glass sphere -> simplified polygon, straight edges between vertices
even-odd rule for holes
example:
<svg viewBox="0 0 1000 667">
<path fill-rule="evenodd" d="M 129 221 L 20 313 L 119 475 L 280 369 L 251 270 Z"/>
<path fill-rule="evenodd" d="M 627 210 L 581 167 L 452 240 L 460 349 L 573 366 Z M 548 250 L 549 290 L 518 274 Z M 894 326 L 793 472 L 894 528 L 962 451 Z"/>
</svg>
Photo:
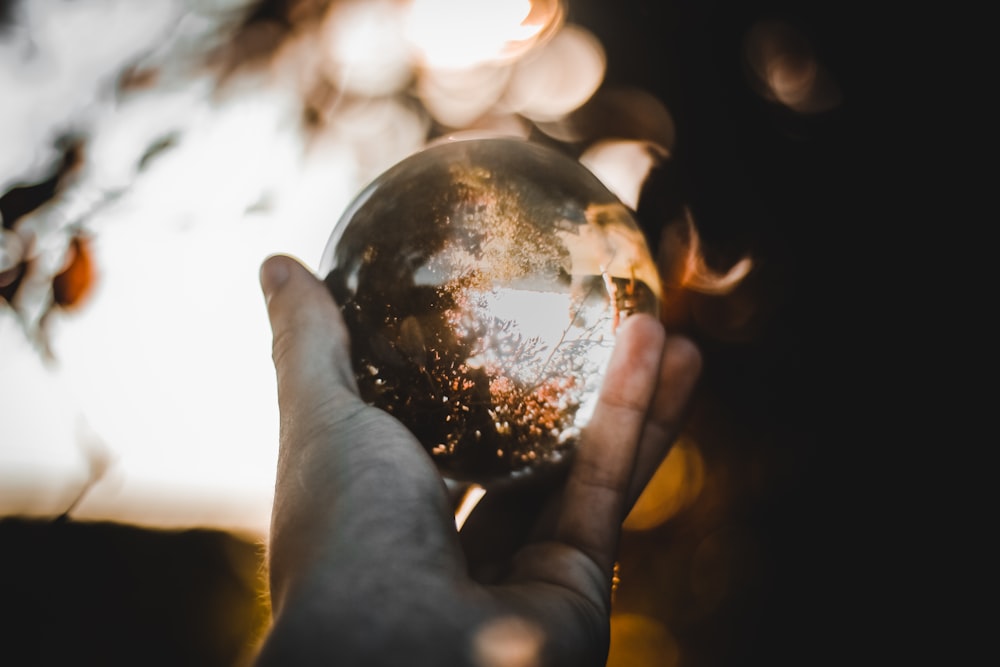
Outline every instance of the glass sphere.
<svg viewBox="0 0 1000 667">
<path fill-rule="evenodd" d="M 446 479 L 488 486 L 557 471 L 569 459 L 580 433 L 592 415 L 619 324 L 633 312 L 659 314 L 662 287 L 644 236 L 629 210 L 582 164 L 557 149 L 514 138 L 452 140 L 432 145 L 392 166 L 360 193 L 335 226 L 323 254 L 319 270 L 341 310 L 350 334 L 353 366 L 362 399 L 391 413 L 414 433 Z"/>
</svg>

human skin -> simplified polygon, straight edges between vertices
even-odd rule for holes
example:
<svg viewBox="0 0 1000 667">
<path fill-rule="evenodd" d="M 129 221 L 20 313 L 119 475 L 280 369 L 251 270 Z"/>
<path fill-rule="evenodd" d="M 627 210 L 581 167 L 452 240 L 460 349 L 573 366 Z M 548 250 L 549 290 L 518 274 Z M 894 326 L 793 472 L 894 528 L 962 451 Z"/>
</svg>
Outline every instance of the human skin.
<svg viewBox="0 0 1000 667">
<path fill-rule="evenodd" d="M 257 656 L 256 667 L 315 665 L 373 666 L 596 666 L 605 664 L 608 653 L 612 574 L 622 521 L 676 438 L 701 369 L 701 355 L 687 338 L 666 334 L 656 317 L 633 314 L 622 323 L 597 406 L 564 477 L 542 488 L 488 492 L 459 534 L 455 526 L 455 492 L 444 481 L 425 450 L 398 420 L 359 399 L 349 356 L 349 337 L 336 303 L 321 281 L 296 259 L 278 255 L 264 261 L 260 277 L 272 330 L 280 419 L 279 451 L 267 559 L 273 622 Z"/>
</svg>

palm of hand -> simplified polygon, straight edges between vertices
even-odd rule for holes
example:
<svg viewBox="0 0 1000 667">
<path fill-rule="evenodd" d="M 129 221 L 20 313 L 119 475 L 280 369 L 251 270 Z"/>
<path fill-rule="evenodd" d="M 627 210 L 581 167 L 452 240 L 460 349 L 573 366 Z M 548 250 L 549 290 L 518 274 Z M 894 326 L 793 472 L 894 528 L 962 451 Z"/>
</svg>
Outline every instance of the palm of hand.
<svg viewBox="0 0 1000 667">
<path fill-rule="evenodd" d="M 687 340 L 665 337 L 660 324 L 648 316 L 636 316 L 622 326 L 601 399 L 565 480 L 533 489 L 488 491 L 459 534 L 454 527 L 454 501 L 427 453 L 400 422 L 358 399 L 346 350 L 348 341 L 338 310 L 323 285 L 302 266 L 285 258 L 272 258 L 261 270 L 272 325 L 281 417 L 281 437 L 269 557 L 275 623 L 258 664 L 307 664 L 438 665 L 483 664 L 493 638 L 500 637 L 507 649 L 521 644 L 526 651 L 539 651 L 543 664 L 600 665 L 607 653 L 611 574 L 621 521 L 669 447 L 701 366 L 699 354 Z"/>
</svg>

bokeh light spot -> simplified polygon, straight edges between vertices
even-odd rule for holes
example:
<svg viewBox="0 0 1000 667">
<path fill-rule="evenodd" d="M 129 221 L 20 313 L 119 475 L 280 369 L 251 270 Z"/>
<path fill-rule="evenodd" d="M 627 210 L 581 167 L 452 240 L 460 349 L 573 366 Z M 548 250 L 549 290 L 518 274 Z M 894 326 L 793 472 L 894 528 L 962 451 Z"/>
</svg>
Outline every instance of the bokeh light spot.
<svg viewBox="0 0 1000 667">
<path fill-rule="evenodd" d="M 611 639 L 607 667 L 676 667 L 680 660 L 680 649 L 674 636 L 664 624 L 648 616 L 631 613 L 614 613 L 611 617 Z"/>
<path fill-rule="evenodd" d="M 580 157 L 580 161 L 599 177 L 605 185 L 621 199 L 624 204 L 633 210 L 637 210 L 642 188 L 651 170 L 667 157 L 666 153 L 656 145 L 641 141 L 608 140 L 597 142 L 586 149 Z"/>
<path fill-rule="evenodd" d="M 624 530 L 639 531 L 652 529 L 662 524 L 692 503 L 701 493 L 705 480 L 705 466 L 703 458 L 696 445 L 688 438 L 681 438 L 673 446 L 667 456 L 656 471 L 627 517 L 623 525 Z"/>
<path fill-rule="evenodd" d="M 464 0 L 412 0 L 407 17 L 407 35 L 420 55 L 423 66 L 434 69 L 460 69 L 487 63 L 507 62 L 533 48 L 559 30 L 563 23 L 565 12 L 562 1 L 556 0 L 481 0 L 475 3 Z"/>
<path fill-rule="evenodd" d="M 744 41 L 744 56 L 751 75 L 751 85 L 764 97 L 799 113 L 817 113 L 827 111 L 839 105 L 842 100 L 841 92 L 825 67 L 818 61 L 813 46 L 800 29 L 786 22 L 774 20 L 758 21 L 748 32 Z"/>
<path fill-rule="evenodd" d="M 476 667 L 541 667 L 541 652 L 545 637 L 543 631 L 536 625 L 520 617 L 503 617 L 489 622 L 479 629 L 473 639 L 473 657 Z"/>
<path fill-rule="evenodd" d="M 392 0 L 354 0 L 332 4 L 321 28 L 325 70 L 333 82 L 343 91 L 365 95 L 383 95 L 398 91 L 408 83 L 412 75 L 412 54 L 409 44 L 404 37 L 405 28 L 399 3 Z"/>
<path fill-rule="evenodd" d="M 567 25 L 548 42 L 517 63 L 504 100 L 505 106 L 535 121 L 543 122 L 557 120 L 584 104 L 597 90 L 604 78 L 606 67 L 606 55 L 602 45 L 591 32 L 579 26 Z"/>
</svg>

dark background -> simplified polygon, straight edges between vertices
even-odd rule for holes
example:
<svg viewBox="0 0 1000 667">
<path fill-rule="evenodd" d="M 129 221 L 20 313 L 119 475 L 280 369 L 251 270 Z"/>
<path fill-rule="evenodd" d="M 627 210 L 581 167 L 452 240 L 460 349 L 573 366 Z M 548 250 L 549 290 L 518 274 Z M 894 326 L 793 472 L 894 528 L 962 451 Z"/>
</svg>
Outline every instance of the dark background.
<svg viewBox="0 0 1000 667">
<path fill-rule="evenodd" d="M 853 649 L 877 631 L 871 623 L 873 602 L 856 576 L 875 548 L 861 518 L 867 510 L 863 484 L 877 452 L 856 415 L 865 413 L 871 389 L 858 371 L 871 324 L 859 326 L 873 301 L 863 280 L 869 259 L 862 238 L 883 236 L 889 223 L 869 214 L 881 161 L 868 133 L 883 111 L 870 96 L 880 63 L 868 49 L 869 17 L 841 2 L 621 1 L 570 2 L 570 19 L 593 30 L 608 51 L 607 85 L 632 84 L 661 98 L 677 123 L 673 156 L 651 178 L 640 202 L 639 219 L 654 238 L 662 219 L 680 203 L 690 208 L 710 258 L 720 270 L 746 254 L 754 257 L 756 270 L 732 296 L 688 301 L 683 324 L 704 350 L 705 372 L 689 426 L 705 457 L 707 486 L 695 504 L 655 531 L 624 534 L 616 609 L 660 619 L 673 634 L 683 667 L 835 664 L 845 657 L 865 664 Z M 234 536 L 210 531 L 161 532 L 126 526 L 8 520 L 0 520 L 0 628 L 5 654 L 26 656 L 12 665 L 237 665 L 266 623 L 266 608 L 260 597 L 260 546 Z M 843 103 L 825 113 L 803 116 L 766 100 L 749 85 L 742 50 L 746 32 L 757 20 L 782 19 L 801 29 L 843 93 Z M 721 600 L 709 609 L 696 603 L 689 583 L 697 566 L 722 583 Z M 732 311 L 748 312 L 738 332 L 725 324 Z"/>
</svg>

